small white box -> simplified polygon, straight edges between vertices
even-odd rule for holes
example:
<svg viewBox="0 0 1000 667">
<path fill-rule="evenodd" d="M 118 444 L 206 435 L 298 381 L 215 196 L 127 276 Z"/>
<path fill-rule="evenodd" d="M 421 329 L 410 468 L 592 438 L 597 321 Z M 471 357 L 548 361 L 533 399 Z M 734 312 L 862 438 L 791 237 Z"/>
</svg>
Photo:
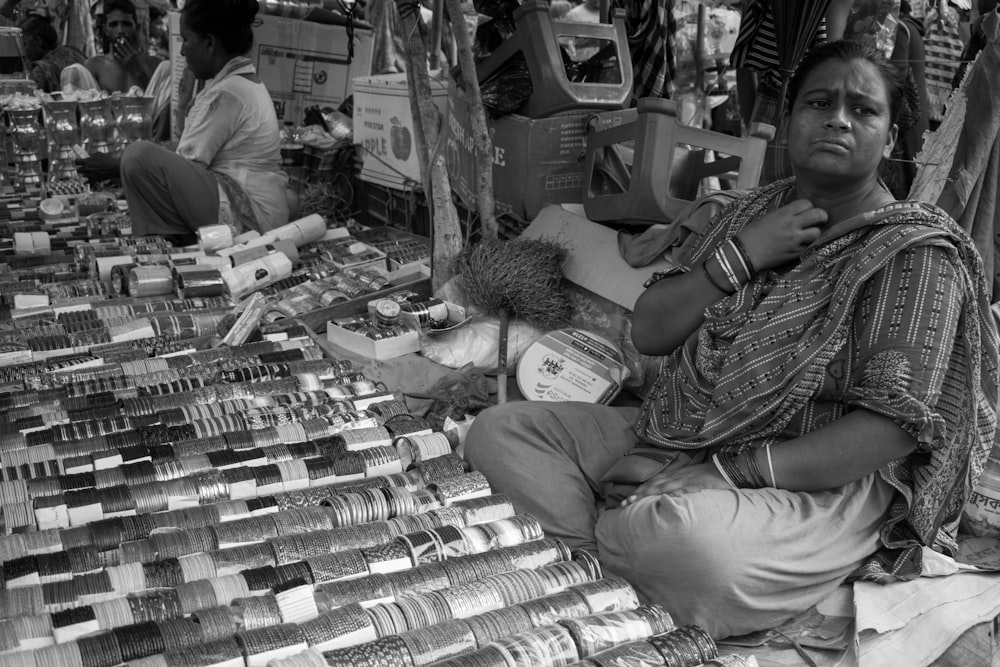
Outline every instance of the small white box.
<svg viewBox="0 0 1000 667">
<path fill-rule="evenodd" d="M 390 359 L 421 350 L 420 339 L 417 332 L 409 332 L 396 336 L 387 337 L 381 340 L 375 340 L 367 336 L 339 327 L 333 322 L 329 322 L 327 326 L 327 337 L 329 341 L 349 351 L 369 359 L 380 360 Z"/>
</svg>

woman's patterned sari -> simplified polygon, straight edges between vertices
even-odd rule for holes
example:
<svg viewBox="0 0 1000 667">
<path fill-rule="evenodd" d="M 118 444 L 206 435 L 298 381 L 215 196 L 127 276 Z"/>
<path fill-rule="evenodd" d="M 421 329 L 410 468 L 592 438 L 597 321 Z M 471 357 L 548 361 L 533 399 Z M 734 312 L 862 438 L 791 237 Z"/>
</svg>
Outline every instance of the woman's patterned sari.
<svg viewBox="0 0 1000 667">
<path fill-rule="evenodd" d="M 635 426 L 641 440 L 657 446 L 682 449 L 759 447 L 805 434 L 854 409 L 863 408 L 889 417 L 917 439 L 917 452 L 883 467 L 879 473 L 900 492 L 882 531 L 883 548 L 860 570 L 859 577 L 881 581 L 919 576 L 921 545 L 954 549 L 959 515 L 991 448 L 996 430 L 998 342 L 981 261 L 968 235 L 938 208 L 917 202 L 897 202 L 835 225 L 808 248 L 800 263 L 784 272 L 763 271 L 746 288 L 708 308 L 704 325 L 681 348 L 662 360 L 660 376 Z M 794 193 L 793 179 L 760 188 L 722 211 L 684 264 L 697 267 L 722 242 Z M 877 340 L 865 340 L 863 355 L 849 351 L 859 345 L 859 320 L 879 321 Z M 920 256 L 936 253 L 942 273 L 921 272 Z M 920 331 L 918 342 L 899 347 L 893 330 Z M 896 294 L 872 294 L 872 285 L 891 285 Z M 828 400 L 832 384 L 837 384 L 836 400 Z M 891 265 L 893 279 L 884 278 Z"/>
</svg>

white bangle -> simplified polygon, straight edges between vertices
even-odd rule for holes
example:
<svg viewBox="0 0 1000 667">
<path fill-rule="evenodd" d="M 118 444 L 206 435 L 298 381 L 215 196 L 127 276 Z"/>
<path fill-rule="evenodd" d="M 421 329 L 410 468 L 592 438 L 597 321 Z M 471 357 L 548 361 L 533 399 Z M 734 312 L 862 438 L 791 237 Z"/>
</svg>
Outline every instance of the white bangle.
<svg viewBox="0 0 1000 667">
<path fill-rule="evenodd" d="M 725 481 L 733 488 L 737 488 L 723 468 L 718 458 L 718 454 L 713 454 L 712 459 L 713 463 Z"/>
<path fill-rule="evenodd" d="M 771 444 L 766 444 L 765 449 L 769 473 L 771 478 L 771 485 L 773 488 L 777 488 L 776 480 L 774 471 L 772 458 L 771 451 Z"/>
</svg>

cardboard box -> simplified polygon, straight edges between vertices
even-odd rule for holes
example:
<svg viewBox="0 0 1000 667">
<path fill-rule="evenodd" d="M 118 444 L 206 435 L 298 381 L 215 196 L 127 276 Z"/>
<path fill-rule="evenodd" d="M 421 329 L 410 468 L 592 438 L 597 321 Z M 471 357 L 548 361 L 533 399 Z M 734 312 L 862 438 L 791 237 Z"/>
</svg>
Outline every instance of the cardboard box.
<svg viewBox="0 0 1000 667">
<path fill-rule="evenodd" d="M 406 268 L 430 264 L 432 251 L 428 237 L 416 235 L 393 227 L 386 226 L 373 228 L 353 233 L 356 238 L 375 247 L 386 254 L 390 271 L 396 271 Z M 404 250 L 405 254 L 400 254 L 400 249 Z"/>
<path fill-rule="evenodd" d="M 419 351 L 420 347 L 419 333 L 414 331 L 380 340 L 374 340 L 364 335 L 343 328 L 331 321 L 327 326 L 327 339 L 332 343 L 362 357 L 379 361 L 390 359 Z"/>
<path fill-rule="evenodd" d="M 375 340 L 360 333 L 344 329 L 331 320 L 327 325 L 327 339 L 334 344 L 363 357 L 381 361 L 420 351 L 421 347 L 421 334 L 416 331 L 408 332 L 399 336 L 390 337 L 380 340 Z M 449 322 L 453 325 L 457 324 L 465 319 L 465 309 L 447 302 Z M 369 302 L 373 305 L 379 299 L 374 299 Z"/>
<path fill-rule="evenodd" d="M 415 143 L 415 133 L 405 73 L 383 75 L 359 77 L 354 80 L 354 140 L 363 165 L 359 176 L 362 180 L 404 190 L 423 183 Z M 445 83 L 432 78 L 431 87 L 434 101 L 443 117 L 447 112 L 447 87 Z"/>
<path fill-rule="evenodd" d="M 336 107 L 353 93 L 353 80 L 358 76 L 370 74 L 374 39 L 372 30 L 355 25 L 353 33 L 353 55 L 345 26 L 319 24 L 306 21 L 263 15 L 261 25 L 255 28 L 255 43 L 251 56 L 279 111 L 279 120 L 303 121 L 304 109 L 315 105 Z"/>
<path fill-rule="evenodd" d="M 352 94 L 354 78 L 370 74 L 374 37 L 372 29 L 354 25 L 352 50 L 345 26 L 324 24 L 263 14 L 258 14 L 259 24 L 254 27 L 254 46 L 248 55 L 253 61 L 274 102 L 279 121 L 302 122 L 306 108 L 317 105 L 335 107 Z M 180 54 L 182 43 L 179 33 L 180 12 L 171 12 L 170 20 L 171 32 L 170 45 L 173 118 L 178 118 L 180 88 L 187 62 Z M 174 122 L 175 139 L 179 136 L 180 126 Z"/>
<path fill-rule="evenodd" d="M 385 254 L 377 248 L 351 237 L 333 243 L 328 243 L 323 246 L 321 252 L 333 265 L 342 270 L 349 269 L 361 269 L 370 267 L 378 270 L 383 274 L 387 269 L 387 260 Z"/>
<path fill-rule="evenodd" d="M 586 149 L 586 124 L 592 116 L 597 118 L 602 128 L 614 127 L 635 120 L 637 114 L 634 109 L 612 111 L 584 111 L 580 113 L 533 119 L 518 115 L 509 115 L 487 122 L 493 145 L 493 183 L 497 214 L 509 213 L 527 220 L 533 219 L 545 204 L 578 203 L 582 201 L 583 168 Z M 476 161 L 468 105 L 452 90 L 449 95 L 445 151 L 451 187 L 472 211 L 476 209 Z"/>
<path fill-rule="evenodd" d="M 369 300 L 381 298 L 401 290 L 413 291 L 421 295 L 427 296 L 431 295 L 430 270 L 425 266 L 419 266 L 397 271 L 390 271 L 385 274 L 392 286 L 376 292 L 359 296 L 346 302 L 341 302 L 299 316 L 294 319 L 318 333 L 324 332 L 329 321 L 335 319 L 365 312 L 366 305 Z"/>
</svg>

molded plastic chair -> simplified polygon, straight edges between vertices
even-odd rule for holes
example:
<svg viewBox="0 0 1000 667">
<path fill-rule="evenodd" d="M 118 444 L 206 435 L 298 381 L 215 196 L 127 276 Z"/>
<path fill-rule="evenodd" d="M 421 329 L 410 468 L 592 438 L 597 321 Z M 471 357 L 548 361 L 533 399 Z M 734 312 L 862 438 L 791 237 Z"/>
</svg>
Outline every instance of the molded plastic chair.
<svg viewBox="0 0 1000 667">
<path fill-rule="evenodd" d="M 549 13 L 549 3 L 544 0 L 528 0 L 513 12 L 516 30 L 514 35 L 506 40 L 487 58 L 477 66 L 477 75 L 480 82 L 487 80 L 501 70 L 504 64 L 519 53 L 524 54 L 532 81 L 533 93 L 518 113 L 531 118 L 542 118 L 562 112 L 584 109 L 623 109 L 630 101 L 633 82 L 633 72 L 625 25 L 625 10 L 617 9 L 613 12 L 611 24 L 599 24 L 553 21 Z M 620 77 L 619 83 L 579 83 L 570 81 L 567 77 L 559 41 L 562 37 L 595 39 L 613 43 Z"/>
<path fill-rule="evenodd" d="M 663 223 L 671 221 L 698 196 L 698 186 L 703 178 L 734 174 L 736 189 L 752 188 L 758 185 L 767 145 L 775 136 L 775 127 L 765 124 L 754 124 L 750 129 L 750 135 L 742 138 L 681 124 L 676 117 L 676 107 L 674 101 L 658 98 L 644 98 L 638 101 L 638 116 L 636 121 L 617 127 L 600 130 L 593 124 L 588 124 L 588 131 L 582 200 L 587 217 L 594 221 L 630 220 Z M 615 152 L 612 147 L 634 141 L 634 156 L 630 167 L 621 159 L 612 164 L 622 151 Z M 729 157 L 710 162 L 704 160 L 707 149 Z M 686 157 L 681 158 L 677 147 L 690 147 Z"/>
</svg>

